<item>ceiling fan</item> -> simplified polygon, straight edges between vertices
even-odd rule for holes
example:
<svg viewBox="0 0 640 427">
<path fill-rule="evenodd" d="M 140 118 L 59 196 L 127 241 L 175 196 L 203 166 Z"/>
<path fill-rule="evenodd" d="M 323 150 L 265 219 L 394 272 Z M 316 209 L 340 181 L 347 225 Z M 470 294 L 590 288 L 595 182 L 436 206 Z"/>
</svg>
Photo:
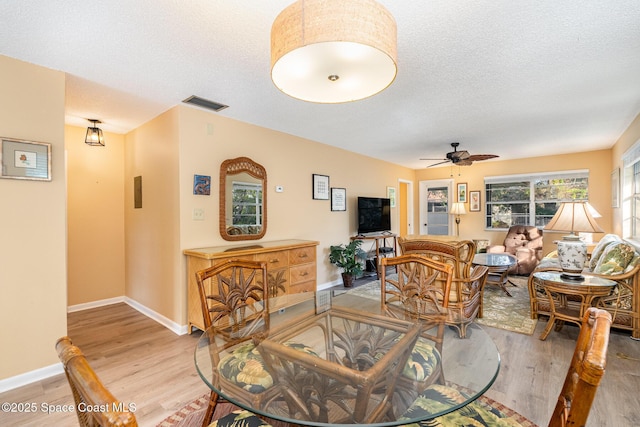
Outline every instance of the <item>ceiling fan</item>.
<svg viewBox="0 0 640 427">
<path fill-rule="evenodd" d="M 499 157 L 498 155 L 488 154 L 470 155 L 468 151 L 464 150 L 458 151 L 457 148 L 460 144 L 459 142 L 454 142 L 450 144 L 452 145 L 454 151 L 446 153 L 446 159 L 438 159 L 422 158 L 419 160 L 439 160 L 439 162 L 428 166 L 428 167 L 432 167 L 438 165 L 450 162 L 456 165 L 461 166 L 466 166 L 470 165 L 475 161 L 479 161 Z"/>
</svg>

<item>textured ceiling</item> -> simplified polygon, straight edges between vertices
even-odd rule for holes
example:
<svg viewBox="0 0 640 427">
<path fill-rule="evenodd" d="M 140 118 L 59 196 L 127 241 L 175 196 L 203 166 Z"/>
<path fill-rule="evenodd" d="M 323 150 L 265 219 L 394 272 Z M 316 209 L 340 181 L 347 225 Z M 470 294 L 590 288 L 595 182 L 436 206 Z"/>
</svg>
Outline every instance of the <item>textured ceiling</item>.
<svg viewBox="0 0 640 427">
<path fill-rule="evenodd" d="M 100 118 L 106 131 L 126 133 L 193 94 L 231 106 L 217 114 L 314 140 L 414 168 L 422 168 L 433 162 L 418 160 L 423 157 L 443 157 L 454 140 L 472 154 L 492 153 L 507 159 L 610 148 L 640 111 L 640 1 L 563 0 L 439 1 L 381 0 L 397 20 L 399 72 L 394 83 L 379 95 L 353 103 L 321 106 L 296 100 L 279 92 L 269 78 L 269 47 L 271 22 L 292 0 L 249 1 L 245 0 L 108 0 L 3 0 L 0 4 L 0 54 L 68 73 L 66 123 L 87 126 L 86 118 Z"/>
</svg>

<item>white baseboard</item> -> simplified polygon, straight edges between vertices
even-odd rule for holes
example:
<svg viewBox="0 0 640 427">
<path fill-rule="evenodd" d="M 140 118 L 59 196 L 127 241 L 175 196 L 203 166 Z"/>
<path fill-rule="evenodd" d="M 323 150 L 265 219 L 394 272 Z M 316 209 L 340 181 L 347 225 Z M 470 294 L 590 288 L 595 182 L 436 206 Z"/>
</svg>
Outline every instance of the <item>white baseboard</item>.
<svg viewBox="0 0 640 427">
<path fill-rule="evenodd" d="M 178 335 L 183 335 L 187 333 L 187 325 L 181 325 L 168 318 L 161 314 L 154 311 L 132 299 L 125 296 L 124 302 L 141 313 L 154 320 L 173 332 Z"/>
<path fill-rule="evenodd" d="M 317 291 L 325 290 L 335 286 L 341 285 L 342 284 L 342 280 L 341 279 L 337 279 L 337 280 L 330 282 L 325 283 L 320 285 L 317 285 Z"/>
<path fill-rule="evenodd" d="M 119 303 L 125 302 L 125 297 L 123 296 L 111 298 L 74 305 L 68 306 L 67 311 L 69 313 L 91 309 L 109 305 Z"/>
<path fill-rule="evenodd" d="M 0 380 L 0 393 L 2 393 L 35 382 L 60 374 L 64 373 L 64 368 L 61 362 L 31 371 L 15 376 L 6 379 Z"/>
</svg>

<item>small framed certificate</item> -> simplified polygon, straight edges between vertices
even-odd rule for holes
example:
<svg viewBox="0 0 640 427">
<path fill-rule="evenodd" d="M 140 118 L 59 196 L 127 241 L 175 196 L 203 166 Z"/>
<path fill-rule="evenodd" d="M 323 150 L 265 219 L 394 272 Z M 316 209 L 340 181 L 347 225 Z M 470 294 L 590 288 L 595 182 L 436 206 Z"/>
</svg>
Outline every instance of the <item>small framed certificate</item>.
<svg viewBox="0 0 640 427">
<path fill-rule="evenodd" d="M 346 211 L 346 188 L 331 188 L 331 211 Z"/>
</svg>

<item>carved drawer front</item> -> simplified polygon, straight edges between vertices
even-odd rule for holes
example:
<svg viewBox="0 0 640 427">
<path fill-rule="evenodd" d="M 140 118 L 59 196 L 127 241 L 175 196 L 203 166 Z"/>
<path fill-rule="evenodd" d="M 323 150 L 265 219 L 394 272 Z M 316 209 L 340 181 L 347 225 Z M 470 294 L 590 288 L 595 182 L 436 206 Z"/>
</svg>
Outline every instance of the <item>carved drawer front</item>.
<svg viewBox="0 0 640 427">
<path fill-rule="evenodd" d="M 316 258 L 315 246 L 311 247 L 296 248 L 289 251 L 289 261 L 291 265 L 301 264 L 315 262 Z"/>
<path fill-rule="evenodd" d="M 291 282 L 290 286 L 304 282 L 311 281 L 315 282 L 316 276 L 316 267 L 315 263 L 293 266 L 290 269 Z"/>
<path fill-rule="evenodd" d="M 291 285 L 289 289 L 289 294 L 292 294 L 306 292 L 315 292 L 316 290 L 316 285 L 315 281 L 307 281 L 309 282 L 305 282 L 294 285 Z"/>
<path fill-rule="evenodd" d="M 265 261 L 267 264 L 267 270 L 273 270 L 287 267 L 289 264 L 288 251 L 276 251 L 260 254 L 256 254 L 254 258 L 258 261 Z"/>
</svg>

